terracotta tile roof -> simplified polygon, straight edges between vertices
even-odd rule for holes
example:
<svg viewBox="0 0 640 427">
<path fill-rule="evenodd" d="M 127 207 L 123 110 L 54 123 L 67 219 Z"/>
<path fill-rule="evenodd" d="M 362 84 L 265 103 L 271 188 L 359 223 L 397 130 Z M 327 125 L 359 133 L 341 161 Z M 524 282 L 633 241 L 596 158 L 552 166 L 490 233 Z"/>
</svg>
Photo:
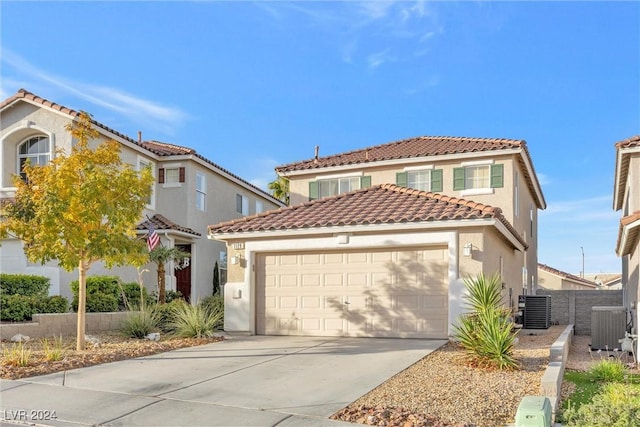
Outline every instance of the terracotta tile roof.
<svg viewBox="0 0 640 427">
<path fill-rule="evenodd" d="M 539 269 L 550 273 L 560 277 L 582 283 L 582 284 L 596 288 L 597 284 L 593 281 L 582 278 L 566 272 L 562 271 L 541 263 L 539 263 L 538 266 Z"/>
<path fill-rule="evenodd" d="M 194 235 L 200 237 L 201 233 L 197 232 L 190 228 L 179 225 L 163 216 L 164 215 L 156 214 L 152 217 L 144 221 L 137 225 L 136 229 L 141 231 L 149 229 L 149 223 L 151 222 L 156 230 L 168 230 L 179 231 Z"/>
<path fill-rule="evenodd" d="M 229 175 L 278 204 L 282 205 L 281 201 L 275 198 L 270 194 L 256 186 L 234 174 L 201 155 L 197 154 L 195 150 L 187 147 L 162 142 L 154 140 L 145 141 L 141 143 L 99 122 L 91 120 L 94 125 L 147 150 L 159 156 L 184 155 L 193 155 L 201 159 L 215 168 Z M 20 89 L 16 94 L 6 99 L 0 103 L 0 110 L 17 101 L 23 99 L 31 101 L 40 104 L 69 115 L 75 118 L 80 114 L 80 112 L 58 104 L 36 95 L 24 89 Z"/>
<path fill-rule="evenodd" d="M 446 155 L 486 152 L 495 152 L 503 150 L 518 149 L 522 150 L 522 154 L 518 159 L 529 188 L 538 202 L 538 207 L 543 209 L 547 206 L 525 141 L 512 139 L 439 136 L 420 136 L 365 148 L 348 152 L 296 162 L 276 167 L 278 173 L 286 176 L 288 172 L 310 171 L 321 168 L 354 165 L 366 165 L 372 162 Z M 527 163 L 531 167 L 532 175 L 528 171 Z"/>
<path fill-rule="evenodd" d="M 617 248 L 618 256 L 623 256 L 631 253 L 634 246 L 640 244 L 640 211 L 637 211 L 632 214 L 622 218 L 620 222 L 616 247 Z M 627 237 L 623 243 L 623 236 L 626 231 Z M 639 224 L 633 224 L 637 222 Z"/>
<path fill-rule="evenodd" d="M 438 136 L 421 136 L 365 148 L 353 151 L 283 165 L 276 168 L 278 172 L 294 171 L 355 164 L 397 159 L 475 152 L 504 150 L 505 149 L 520 148 L 525 145 L 525 141 L 520 140 L 458 137 Z"/>
<path fill-rule="evenodd" d="M 156 154 L 160 156 L 181 155 L 191 154 L 195 154 L 197 152 L 195 150 L 190 148 L 162 142 L 154 140 L 146 141 L 139 144 L 139 145 Z"/>
<path fill-rule="evenodd" d="M 275 230 L 287 230 L 336 226 L 428 222 L 468 219 L 483 219 L 494 218 L 499 221 L 526 247 L 526 243 L 506 219 L 499 208 L 449 196 L 402 187 L 391 184 L 384 184 L 325 198 L 294 206 L 287 207 L 209 226 L 209 233 L 234 233 Z"/>
<path fill-rule="evenodd" d="M 0 102 L 0 110 L 15 102 L 22 99 L 26 99 L 69 115 L 75 118 L 79 116 L 80 112 L 45 99 L 21 88 L 16 94 Z M 94 125 L 103 129 L 117 136 L 137 145 L 137 141 L 93 119 L 91 121 Z"/>
<path fill-rule="evenodd" d="M 635 147 L 640 147 L 640 135 L 636 135 L 626 139 L 622 141 L 620 141 L 615 144 L 616 148 L 621 149 Z"/>
</svg>

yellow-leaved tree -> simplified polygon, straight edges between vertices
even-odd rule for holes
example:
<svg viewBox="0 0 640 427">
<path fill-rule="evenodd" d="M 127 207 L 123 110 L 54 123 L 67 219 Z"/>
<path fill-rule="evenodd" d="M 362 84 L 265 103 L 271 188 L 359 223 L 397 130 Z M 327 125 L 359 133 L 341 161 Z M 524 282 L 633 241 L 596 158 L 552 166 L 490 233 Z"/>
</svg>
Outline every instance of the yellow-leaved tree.
<svg viewBox="0 0 640 427">
<path fill-rule="evenodd" d="M 146 245 L 136 238 L 135 227 L 141 217 L 152 190 L 153 177 L 150 168 L 138 172 L 121 160 L 119 143 L 112 140 L 100 143 L 94 150 L 88 144 L 100 135 L 92 125 L 90 114 L 83 112 L 66 129 L 73 136 L 74 145 L 70 153 L 56 150 L 56 156 L 48 165 L 27 165 L 24 169 L 26 180 L 16 175 L 13 182 L 17 189 L 13 202 L 4 205 L 0 225 L 0 236 L 10 234 L 23 241 L 25 254 L 30 261 L 43 263 L 54 260 L 67 271 L 78 269 L 79 280 L 77 342 L 77 350 L 85 349 L 86 274 L 92 264 L 101 260 L 109 268 L 116 265 L 132 265 L 137 267 L 145 264 L 149 260 Z"/>
</svg>

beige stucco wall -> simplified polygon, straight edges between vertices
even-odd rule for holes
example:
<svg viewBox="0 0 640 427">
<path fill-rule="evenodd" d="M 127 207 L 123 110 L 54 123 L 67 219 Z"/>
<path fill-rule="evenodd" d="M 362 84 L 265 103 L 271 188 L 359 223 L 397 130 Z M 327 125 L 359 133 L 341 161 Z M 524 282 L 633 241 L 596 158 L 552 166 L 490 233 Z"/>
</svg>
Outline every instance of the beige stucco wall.
<svg viewBox="0 0 640 427">
<path fill-rule="evenodd" d="M 566 279 L 541 269 L 538 270 L 539 280 L 539 287 L 550 290 L 592 290 L 597 288 L 589 286 L 583 285 L 574 281 Z"/>
</svg>

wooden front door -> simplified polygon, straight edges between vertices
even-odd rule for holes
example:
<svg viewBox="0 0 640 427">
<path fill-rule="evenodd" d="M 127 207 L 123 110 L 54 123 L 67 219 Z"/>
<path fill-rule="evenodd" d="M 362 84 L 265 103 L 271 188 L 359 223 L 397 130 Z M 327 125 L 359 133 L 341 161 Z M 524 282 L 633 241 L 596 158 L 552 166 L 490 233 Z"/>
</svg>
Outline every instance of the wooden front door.
<svg viewBox="0 0 640 427">
<path fill-rule="evenodd" d="M 176 283 L 177 291 L 180 292 L 185 300 L 190 301 L 191 295 L 191 258 L 189 257 L 181 263 L 176 263 L 174 272 L 176 279 Z M 175 246 L 184 252 L 191 254 L 191 245 L 177 245 Z"/>
</svg>

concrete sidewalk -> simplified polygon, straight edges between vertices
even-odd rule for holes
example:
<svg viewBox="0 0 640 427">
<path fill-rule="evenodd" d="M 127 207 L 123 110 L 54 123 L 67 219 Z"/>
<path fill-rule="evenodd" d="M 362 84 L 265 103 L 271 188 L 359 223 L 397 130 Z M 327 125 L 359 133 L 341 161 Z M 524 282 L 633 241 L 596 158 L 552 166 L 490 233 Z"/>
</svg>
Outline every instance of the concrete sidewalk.
<svg viewBox="0 0 640 427">
<path fill-rule="evenodd" d="M 276 337 L 253 336 L 239 337 L 198 347 L 186 348 L 151 356 L 14 381 L 1 380 L 0 418 L 5 426 L 15 422 L 57 426 L 80 425 L 145 426 L 332 426 L 352 424 L 333 421 L 327 418 L 395 374 L 405 369 L 445 343 L 441 340 L 305 337 Z M 45 419 L 54 411 L 57 419 Z"/>
</svg>

